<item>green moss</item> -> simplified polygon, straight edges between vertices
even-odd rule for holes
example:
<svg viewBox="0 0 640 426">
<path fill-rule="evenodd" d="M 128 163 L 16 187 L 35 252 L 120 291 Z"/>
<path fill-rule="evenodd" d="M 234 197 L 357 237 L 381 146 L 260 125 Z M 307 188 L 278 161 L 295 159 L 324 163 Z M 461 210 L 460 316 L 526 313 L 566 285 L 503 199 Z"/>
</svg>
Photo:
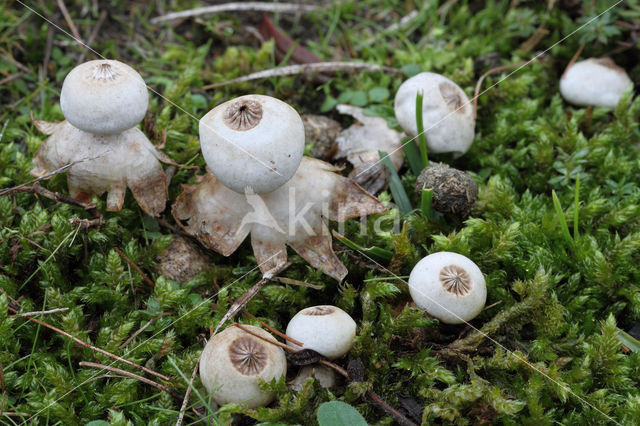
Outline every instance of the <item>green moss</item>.
<svg viewBox="0 0 640 426">
<path fill-rule="evenodd" d="M 585 0 L 578 9 L 568 10 L 564 2 L 453 2 L 383 1 L 339 2 L 310 14 L 275 16 L 273 22 L 324 60 L 351 60 L 401 68 L 407 72 L 434 71 L 453 79 L 471 96 L 477 78 L 489 68 L 475 60 L 494 51 L 502 65 L 530 59 L 535 51 L 546 51 L 537 61 L 512 73 L 488 76 L 479 99 L 476 138 L 470 152 L 463 157 L 431 156 L 470 173 L 479 185 L 479 199 L 466 222 L 445 216 L 426 218 L 417 210 L 401 218 L 395 207 L 365 222 L 349 221 L 341 232 L 363 247 L 379 247 L 395 254 L 389 263 L 335 246 L 351 274 L 339 285 L 291 252 L 286 277 L 324 286 L 322 290 L 270 282 L 245 308 L 261 320 L 283 331 L 290 317 L 305 306 L 333 303 L 351 313 L 359 327 L 354 349 L 339 364 L 346 368 L 349 359 L 361 358 L 366 380 L 326 390 L 310 380 L 299 393 L 289 390 L 283 380 L 261 384 L 278 396 L 276 405 L 251 411 L 232 403 L 213 412 L 203 386 L 196 378 L 190 403 L 202 415 L 226 424 L 239 413 L 263 422 L 308 424 L 320 403 L 338 398 L 356 407 L 370 422 L 391 423 L 391 418 L 363 394 L 371 389 L 396 408 L 410 399 L 422 408 L 417 421 L 450 424 L 580 424 L 635 423 L 640 416 L 640 353 L 624 353 L 616 330 L 629 330 L 640 321 L 640 172 L 639 137 L 640 99 L 629 92 L 613 112 L 597 107 L 591 112 L 565 104 L 558 93 L 558 77 L 580 43 L 587 43 L 582 57 L 610 55 L 638 81 L 638 56 L 620 43 L 635 43 L 629 25 L 640 18 L 637 1 L 624 2 L 601 16 L 611 2 Z M 71 225 L 69 219 L 89 217 L 83 210 L 29 194 L 0 196 L 0 362 L 3 378 L 2 412 L 27 413 L 21 417 L 2 417 L 7 422 L 82 424 L 101 419 L 113 424 L 175 424 L 181 404 L 167 393 L 133 379 L 78 366 L 81 360 L 131 369 L 26 319 L 8 316 L 15 300 L 27 311 L 65 307 L 69 310 L 41 319 L 82 340 L 168 376 L 173 390 L 182 395 L 204 342 L 232 303 L 260 279 L 247 241 L 229 258 L 211 254 L 213 268 L 182 286 L 155 273 L 155 255 L 170 243 L 172 219 L 167 210 L 160 221 L 144 216 L 129 193 L 122 212 L 105 213 L 105 225 L 85 231 Z M 288 101 L 300 112 L 323 113 L 350 124 L 333 110 L 337 102 L 355 102 L 394 126 L 393 94 L 404 78 L 386 73 L 337 73 L 322 84 L 303 76 L 268 78 L 204 91 L 201 87 L 276 66 L 273 41 L 261 44 L 251 34 L 258 20 L 252 13 L 214 15 L 153 27 L 148 19 L 159 14 L 156 4 L 114 2 L 104 8 L 110 13 L 92 47 L 101 54 L 131 63 L 157 93 L 150 102 L 154 143 L 166 134 L 165 152 L 176 161 L 205 168 L 199 152 L 197 119 L 220 102 L 247 93 L 265 93 Z M 32 158 L 45 137 L 34 129 L 29 114 L 43 120 L 63 120 L 58 100 L 63 77 L 73 68 L 82 49 L 54 28 L 48 68 L 42 69 L 50 28 L 35 14 L 14 3 L 0 6 L 0 50 L 18 61 L 0 60 L 0 79 L 14 77 L 0 88 L 0 187 L 9 187 L 29 181 Z M 439 323 L 411 305 L 406 283 L 377 266 L 376 262 L 405 278 L 421 256 L 445 249 L 473 258 L 487 278 L 488 306 L 468 329 Z M 66 4 L 83 38 L 95 27 L 100 11 L 69 0 Z M 178 169 L 168 189 L 172 200 L 181 192 L 181 184 L 195 183 L 193 170 Z M 412 190 L 416 178 L 406 166 L 399 175 L 414 207 L 421 205 Z M 419 5 L 420 12 L 403 30 L 382 31 Z M 114 249 L 119 248 L 155 282 L 153 290 Z M 45 16 L 58 16 L 58 3 L 49 0 L 31 6 Z M 68 193 L 64 174 L 41 183 L 52 191 Z M 164 11 L 198 7 L 199 1 L 164 3 Z M 545 35 L 532 50 L 524 49 L 540 27 Z M 125 346 L 126 339 L 151 320 L 151 324 Z M 98 209 L 105 211 L 105 198 L 93 197 Z M 194 411 L 187 410 L 186 422 L 200 420 Z M 385 191 L 378 198 L 389 204 L 393 197 Z M 240 322 L 257 323 L 240 314 Z"/>
</svg>

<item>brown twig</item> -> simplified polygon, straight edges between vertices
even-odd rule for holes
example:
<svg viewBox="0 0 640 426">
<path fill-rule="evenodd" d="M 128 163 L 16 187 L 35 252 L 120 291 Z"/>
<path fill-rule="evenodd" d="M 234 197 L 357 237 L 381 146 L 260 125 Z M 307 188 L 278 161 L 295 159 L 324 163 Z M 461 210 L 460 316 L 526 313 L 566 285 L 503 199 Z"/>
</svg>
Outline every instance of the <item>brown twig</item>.
<svg viewBox="0 0 640 426">
<path fill-rule="evenodd" d="M 72 340 L 80 345 L 119 361 L 150 374 L 169 382 L 170 378 L 126 359 L 111 353 L 103 349 L 94 346 L 56 327 L 32 317 L 25 317 L 29 320 L 54 331 Z M 7 308 L 16 314 L 18 311 L 10 306 Z"/>
<path fill-rule="evenodd" d="M 529 61 L 524 61 L 518 63 L 503 65 L 493 68 L 484 73 L 478 80 L 475 87 L 473 101 L 473 107 L 474 119 L 477 119 L 477 109 L 478 99 L 480 95 L 479 93 L 483 83 L 486 77 L 490 75 L 498 73 L 504 71 L 508 69 L 515 68 L 526 64 Z"/>
<path fill-rule="evenodd" d="M 23 184 L 10 188 L 0 190 L 0 196 L 12 195 L 19 193 L 30 193 L 35 195 L 37 194 L 55 201 L 79 207 L 90 213 L 94 219 L 102 216 L 93 203 L 87 204 L 65 195 L 45 189 L 37 182 L 30 186 L 26 186 Z"/>
<path fill-rule="evenodd" d="M 236 83 L 271 77 L 286 76 L 301 74 L 311 74 L 325 72 L 348 70 L 363 72 L 385 72 L 398 75 L 403 74 L 400 69 L 373 64 L 352 62 L 318 62 L 315 63 L 292 65 L 261 71 L 223 82 L 206 85 L 202 87 L 203 91 Z"/>
<path fill-rule="evenodd" d="M 233 318 L 238 312 L 242 310 L 247 303 L 257 294 L 262 287 L 276 275 L 289 265 L 287 263 L 280 268 L 272 271 L 267 275 L 263 276 L 263 278 L 247 291 L 238 299 L 230 307 L 216 327 L 213 334 L 214 336 L 218 331 L 228 320 Z"/>
<path fill-rule="evenodd" d="M 582 52 L 586 44 L 582 43 L 572 57 L 566 67 L 562 75 L 563 78 L 565 74 L 566 74 L 570 67 L 575 63 Z"/>
<path fill-rule="evenodd" d="M 90 46 L 98 35 L 99 31 L 105 20 L 107 16 L 107 11 L 103 9 L 100 14 L 99 18 L 97 22 L 89 36 L 86 43 L 86 46 Z M 76 64 L 81 64 L 84 60 L 88 51 L 90 50 L 86 49 L 82 51 L 82 52 Z"/>
<path fill-rule="evenodd" d="M 239 328 L 249 334 L 264 341 L 275 345 L 292 352 L 298 352 L 295 349 L 280 342 L 271 340 L 259 335 L 259 334 L 253 332 L 244 326 L 240 324 L 236 323 L 233 323 L 232 326 Z"/>
<path fill-rule="evenodd" d="M 69 13 L 63 0 L 57 0 L 57 4 L 71 32 L 74 37 L 76 42 L 83 43 L 80 35 L 78 30 L 69 14 Z"/>
<path fill-rule="evenodd" d="M 24 72 L 17 72 L 17 73 L 10 75 L 0 81 L 0 86 L 5 85 L 5 84 L 10 82 L 23 76 L 24 74 Z"/>
<path fill-rule="evenodd" d="M 317 290 L 321 290 L 325 287 L 321 285 L 317 285 L 298 280 L 293 279 L 284 277 L 275 277 L 274 280 L 285 284 L 288 284 L 300 286 L 311 288 Z"/>
<path fill-rule="evenodd" d="M 117 368 L 102 364 L 92 362 L 82 361 L 78 364 L 83 367 L 87 367 L 110 371 L 126 377 L 134 379 L 146 384 L 154 387 L 159 390 L 166 392 L 176 399 L 181 401 L 182 397 L 174 391 L 168 387 L 146 378 L 130 372 Z"/>
<path fill-rule="evenodd" d="M 319 7 L 312 5 L 280 3 L 262 2 L 235 2 L 203 7 L 171 13 L 161 16 L 156 17 L 150 20 L 153 25 L 161 22 L 174 20 L 194 17 L 207 14 L 235 11 L 251 11 L 274 12 L 280 13 L 291 12 L 295 13 L 315 11 Z"/>
<path fill-rule="evenodd" d="M 2 416 L 15 417 L 27 417 L 31 415 L 27 413 L 13 412 L 5 412 L 1 413 Z"/>
<path fill-rule="evenodd" d="M 28 317 L 38 315 L 45 315 L 57 313 L 64 312 L 69 310 L 69 308 L 57 308 L 53 309 L 44 311 L 36 311 L 32 312 L 20 313 L 12 315 L 8 316 L 12 318 L 24 317 Z"/>
<path fill-rule="evenodd" d="M 270 326 L 266 323 L 260 320 L 252 314 L 247 311 L 244 309 L 241 311 L 246 315 L 253 319 L 257 320 L 260 324 L 260 325 L 264 327 L 271 332 L 288 341 L 298 346 L 302 347 L 302 343 L 292 338 Z"/>
<path fill-rule="evenodd" d="M 49 63 L 51 57 L 51 53 L 55 36 L 55 32 L 53 26 L 48 26 L 43 63 L 43 75 L 46 76 L 48 75 L 48 71 Z"/>
<path fill-rule="evenodd" d="M 132 266 L 141 277 L 143 281 L 146 285 L 152 289 L 155 287 L 155 283 L 132 261 L 128 256 L 117 247 L 112 248 L 128 263 Z"/>
<path fill-rule="evenodd" d="M 87 230 L 93 227 L 98 227 L 98 228 L 104 224 L 104 217 L 100 216 L 92 219 L 86 219 L 74 217 L 69 219 L 69 223 L 73 226 L 82 229 Z"/>
<path fill-rule="evenodd" d="M 191 391 L 193 387 L 193 383 L 198 370 L 200 360 L 198 360 L 195 365 L 186 391 L 184 396 L 178 418 L 175 426 L 181 426 L 187 407 Z"/>
<path fill-rule="evenodd" d="M 173 315 L 173 312 L 164 312 L 151 319 L 135 332 L 123 343 L 119 346 L 119 349 L 123 349 L 141 333 L 156 321 L 161 318 L 166 316 Z"/>
</svg>

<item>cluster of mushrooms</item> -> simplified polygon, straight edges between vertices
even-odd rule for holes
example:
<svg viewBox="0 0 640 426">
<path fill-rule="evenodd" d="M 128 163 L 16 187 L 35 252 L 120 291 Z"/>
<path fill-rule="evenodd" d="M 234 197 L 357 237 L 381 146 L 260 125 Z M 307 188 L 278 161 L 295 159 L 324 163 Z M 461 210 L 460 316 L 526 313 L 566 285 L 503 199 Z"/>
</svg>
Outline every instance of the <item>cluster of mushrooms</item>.
<svg viewBox="0 0 640 426">
<path fill-rule="evenodd" d="M 352 179 L 341 176 L 339 167 L 304 155 L 305 129 L 300 115 L 287 103 L 265 95 L 246 95 L 226 102 L 209 111 L 199 122 L 201 150 L 209 170 L 195 185 L 183 185 L 183 191 L 171 208 L 177 224 L 207 247 L 229 257 L 250 234 L 254 253 L 264 278 L 274 277 L 286 264 L 288 245 L 313 266 L 341 282 L 348 272 L 334 252 L 325 219 L 338 221 L 383 212 L 388 208 Z M 67 166 L 69 194 L 83 202 L 107 192 L 107 211 L 121 211 L 128 186 L 143 212 L 156 217 L 166 208 L 168 180 L 161 163 L 175 164 L 146 138 L 136 126 L 144 117 L 148 107 L 148 92 L 143 78 L 128 65 L 112 60 L 93 60 L 75 67 L 64 80 L 60 101 L 65 122 L 33 121 L 37 129 L 50 136 L 35 155 L 33 175 L 40 177 Z M 218 404 L 237 402 L 251 408 L 268 404 L 274 396 L 260 389 L 259 380 L 268 381 L 286 376 L 287 361 L 283 350 L 269 333 L 255 326 L 245 326 L 251 333 L 232 325 L 210 339 L 200 358 L 200 379 Z M 397 119 L 407 136 L 417 137 L 416 95 L 423 93 L 422 116 L 429 152 L 465 155 L 474 141 L 475 117 L 470 101 L 459 85 L 441 75 L 425 71 L 403 82 L 396 95 L 394 105 Z M 473 261 L 457 253 L 439 252 L 428 255 L 417 263 L 409 276 L 410 295 L 417 306 L 446 324 L 468 323 L 484 309 L 487 293 L 484 275 Z M 295 349 L 310 349 L 331 360 L 344 356 L 350 349 L 356 335 L 356 323 L 347 313 L 334 306 L 324 305 L 305 308 L 291 319 L 285 335 L 303 346 L 287 343 Z M 574 105 L 614 107 L 632 83 L 625 71 L 608 58 L 589 59 L 569 66 L 559 83 L 562 96 Z M 426 167 L 417 179 L 416 190 L 434 188 L 433 209 L 466 218 L 478 194 L 477 184 L 465 173 L 440 163 Z M 366 146 L 366 139 L 382 135 L 391 148 L 400 146 L 401 136 L 376 117 L 367 117 L 354 107 L 341 106 L 339 111 L 353 115 L 365 128 L 355 126 L 342 133 L 341 154 L 354 164 L 354 171 L 369 169 L 378 162 L 377 151 Z M 336 381 L 332 371 L 318 365 L 305 367 L 291 384 L 296 389 L 312 374 L 327 388 Z M 391 152 L 395 167 L 402 165 L 402 156 Z M 370 188 L 373 193 L 380 189 L 380 181 L 374 180 Z"/>
</svg>

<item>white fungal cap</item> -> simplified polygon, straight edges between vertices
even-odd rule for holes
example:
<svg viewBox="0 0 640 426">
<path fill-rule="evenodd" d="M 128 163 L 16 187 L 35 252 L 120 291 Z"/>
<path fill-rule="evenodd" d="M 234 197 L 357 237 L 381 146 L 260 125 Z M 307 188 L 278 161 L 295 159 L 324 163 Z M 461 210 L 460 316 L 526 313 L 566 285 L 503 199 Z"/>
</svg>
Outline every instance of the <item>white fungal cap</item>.
<svg viewBox="0 0 640 426">
<path fill-rule="evenodd" d="M 313 377 L 323 388 L 330 388 L 335 386 L 337 381 L 336 373 L 333 369 L 320 364 L 316 364 L 314 365 L 308 365 L 301 368 L 298 374 L 289 384 L 292 389 L 298 391 L 302 390 L 307 380 Z"/>
<path fill-rule="evenodd" d="M 295 173 L 302 159 L 305 141 L 304 125 L 298 113 L 286 103 L 272 97 L 260 95 L 246 95 L 221 104 L 207 113 L 200 121 L 199 128 L 202 153 L 210 170 L 226 187 L 243 194 L 248 189 L 258 194 L 271 192 L 286 183 Z"/>
<path fill-rule="evenodd" d="M 306 308 L 297 313 L 290 321 L 286 330 L 286 335 L 304 344 L 302 347 L 288 341 L 288 345 L 296 349 L 311 349 L 330 359 L 335 359 L 341 357 L 351 349 L 356 332 L 356 323 L 346 312 L 335 306 L 329 305 L 320 305 Z"/>
<path fill-rule="evenodd" d="M 417 136 L 416 109 L 416 97 L 419 92 L 423 92 L 422 118 L 429 151 L 435 153 L 453 153 L 457 156 L 462 155 L 468 151 L 473 142 L 475 122 L 473 115 L 473 109 L 467 96 L 459 86 L 449 79 L 439 74 L 428 72 L 424 72 L 414 76 L 402 83 L 396 94 L 394 103 L 395 115 L 400 125 L 409 136 L 413 137 Z"/>
<path fill-rule="evenodd" d="M 264 392 L 259 388 L 258 379 L 269 381 L 283 377 L 286 373 L 286 357 L 282 348 L 254 336 L 237 327 L 230 326 L 220 333 L 212 337 L 204 348 L 200 360 L 200 377 L 203 384 L 209 393 L 213 392 L 213 398 L 218 404 L 223 405 L 231 402 L 242 404 L 249 408 L 264 406 L 271 402 L 274 398 L 272 394 Z M 245 325 L 244 327 L 268 340 L 277 342 L 269 333 L 255 326 Z"/>
<path fill-rule="evenodd" d="M 560 93 L 567 102 L 580 106 L 601 106 L 611 108 L 615 108 L 626 89 L 634 85 L 624 69 L 616 65 L 611 58 L 605 57 L 601 58 L 592 58 L 577 62 L 569 67 L 560 80 Z"/>
<path fill-rule="evenodd" d="M 475 263 L 463 255 L 450 252 L 438 252 L 427 256 L 418 262 L 411 272 L 409 280 L 410 294 L 416 305 L 441 321 L 450 324 L 457 324 L 469 321 L 481 312 L 486 302 L 486 284 L 483 274 Z"/>
<path fill-rule="evenodd" d="M 140 75 L 131 67 L 121 62 L 114 60 L 93 60 L 76 66 L 66 77 L 61 90 L 60 103 L 63 114 L 69 123 L 75 127 L 84 131 L 95 134 L 115 134 L 136 126 L 145 116 L 148 106 L 148 94 L 146 84 Z"/>
</svg>

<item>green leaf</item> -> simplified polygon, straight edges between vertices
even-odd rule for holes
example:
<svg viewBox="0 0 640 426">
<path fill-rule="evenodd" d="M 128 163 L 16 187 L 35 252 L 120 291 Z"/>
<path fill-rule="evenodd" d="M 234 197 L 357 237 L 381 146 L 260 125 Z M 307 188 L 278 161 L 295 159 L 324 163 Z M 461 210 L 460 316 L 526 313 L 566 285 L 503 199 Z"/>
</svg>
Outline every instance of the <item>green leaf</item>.
<svg viewBox="0 0 640 426">
<path fill-rule="evenodd" d="M 320 405 L 317 412 L 317 419 L 320 426 L 366 426 L 367 423 L 361 414 L 349 404 L 339 401 L 330 401 Z"/>
<path fill-rule="evenodd" d="M 401 68 L 402 72 L 406 75 L 405 76 L 409 78 L 414 76 L 419 73 L 420 73 L 421 70 L 419 65 L 415 64 L 407 64 Z"/>
<path fill-rule="evenodd" d="M 410 200 L 394 167 L 386 152 L 379 151 L 379 153 L 382 164 L 386 166 L 390 173 L 390 177 L 389 186 L 394 200 L 403 215 L 410 213 L 413 209 Z"/>
<path fill-rule="evenodd" d="M 108 422 L 104 420 L 93 420 L 95 421 L 91 421 L 85 424 L 85 426 L 109 426 L 109 422 Z"/>
<path fill-rule="evenodd" d="M 384 87 L 374 87 L 368 91 L 368 97 L 370 101 L 370 102 L 374 102 L 378 103 L 384 101 L 389 98 L 390 93 L 388 89 Z"/>
<path fill-rule="evenodd" d="M 363 91 L 357 91 L 352 93 L 351 100 L 351 104 L 355 106 L 362 107 L 366 106 L 368 102 L 368 98 L 366 93 Z"/>
</svg>

